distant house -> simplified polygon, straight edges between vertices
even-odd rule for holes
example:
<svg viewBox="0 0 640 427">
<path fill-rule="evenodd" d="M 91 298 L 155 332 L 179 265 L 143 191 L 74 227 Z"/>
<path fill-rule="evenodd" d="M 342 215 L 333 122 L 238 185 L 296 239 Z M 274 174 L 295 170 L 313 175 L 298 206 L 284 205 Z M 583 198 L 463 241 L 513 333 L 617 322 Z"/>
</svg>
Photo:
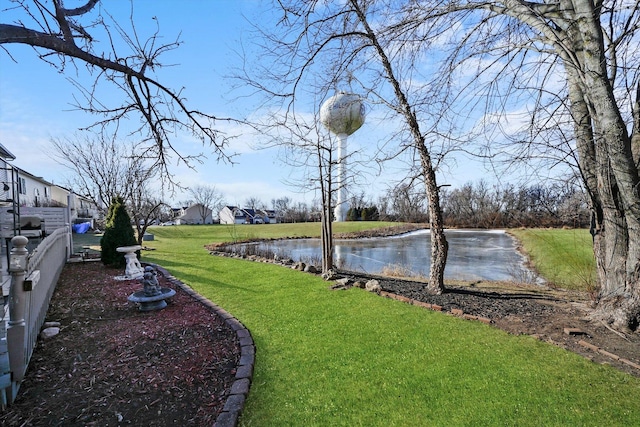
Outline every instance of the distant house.
<svg viewBox="0 0 640 427">
<path fill-rule="evenodd" d="M 75 194 L 70 190 L 56 185 L 19 167 L 6 163 L 16 158 L 0 144 L 0 206 L 15 206 L 31 208 L 38 207 L 69 207 L 71 211 L 71 220 L 78 218 L 98 218 L 98 208 L 89 198 Z"/>
<path fill-rule="evenodd" d="M 278 222 L 277 217 L 276 211 L 274 210 L 259 210 L 264 214 L 262 215 L 266 218 L 265 223 L 275 224 Z"/>
<path fill-rule="evenodd" d="M 51 196 L 52 204 L 62 206 L 68 206 L 70 190 L 66 188 L 55 185 L 52 185 L 51 192 Z"/>
<path fill-rule="evenodd" d="M 195 224 L 212 224 L 213 222 L 211 209 L 201 204 L 195 204 L 185 208 L 181 208 L 179 213 L 175 220 L 176 225 Z"/>
<path fill-rule="evenodd" d="M 233 206 L 225 206 L 219 213 L 220 224 L 246 224 L 246 214 L 240 208 Z"/>
<path fill-rule="evenodd" d="M 3 186 L 3 190 L 12 195 L 8 198 L 12 199 L 21 206 L 32 207 L 50 206 L 51 202 L 51 183 L 20 168 L 13 166 L 11 173 L 11 178 L 7 177 L 7 188 Z"/>
<path fill-rule="evenodd" d="M 220 224 L 258 224 L 277 223 L 276 212 L 272 210 L 252 209 L 245 209 L 234 206 L 226 206 L 219 212 Z"/>
<path fill-rule="evenodd" d="M 56 206 L 69 207 L 72 222 L 76 222 L 77 219 L 91 221 L 100 218 L 100 211 L 97 205 L 92 200 L 85 196 L 79 195 L 68 189 L 57 185 L 51 185 L 51 206 Z"/>
</svg>

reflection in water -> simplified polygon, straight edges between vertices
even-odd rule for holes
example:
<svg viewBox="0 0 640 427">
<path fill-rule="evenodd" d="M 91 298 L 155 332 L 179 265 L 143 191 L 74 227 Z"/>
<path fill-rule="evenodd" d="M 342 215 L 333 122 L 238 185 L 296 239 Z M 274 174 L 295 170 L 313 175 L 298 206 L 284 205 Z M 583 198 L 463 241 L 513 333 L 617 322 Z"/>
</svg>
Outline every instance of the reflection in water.
<svg viewBox="0 0 640 427">
<path fill-rule="evenodd" d="M 447 230 L 446 234 L 449 245 L 448 259 L 445 271 L 445 278 L 463 280 L 512 280 L 521 281 L 534 276 L 524 268 L 524 259 L 516 250 L 514 239 L 503 231 Z M 375 274 L 380 273 L 385 266 L 400 266 L 410 270 L 413 274 L 428 277 L 430 260 L 430 234 L 428 229 L 396 237 L 335 240 L 335 264 L 350 269 Z M 290 240 L 274 241 L 261 244 L 261 249 L 267 248 L 283 257 L 289 257 L 294 260 L 321 260 L 321 249 L 319 239 Z"/>
</svg>

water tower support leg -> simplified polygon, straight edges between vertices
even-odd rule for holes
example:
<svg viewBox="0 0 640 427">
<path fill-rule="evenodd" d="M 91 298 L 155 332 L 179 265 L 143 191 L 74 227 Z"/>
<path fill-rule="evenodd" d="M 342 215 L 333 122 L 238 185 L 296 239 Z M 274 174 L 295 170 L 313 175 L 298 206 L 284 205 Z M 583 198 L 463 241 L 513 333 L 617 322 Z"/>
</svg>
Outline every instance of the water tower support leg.
<svg viewBox="0 0 640 427">
<path fill-rule="evenodd" d="M 334 214 L 335 216 L 335 221 L 340 222 L 346 221 L 347 207 L 347 192 L 346 185 L 347 163 L 347 134 L 337 134 L 338 144 L 338 158 L 337 201 Z"/>
</svg>

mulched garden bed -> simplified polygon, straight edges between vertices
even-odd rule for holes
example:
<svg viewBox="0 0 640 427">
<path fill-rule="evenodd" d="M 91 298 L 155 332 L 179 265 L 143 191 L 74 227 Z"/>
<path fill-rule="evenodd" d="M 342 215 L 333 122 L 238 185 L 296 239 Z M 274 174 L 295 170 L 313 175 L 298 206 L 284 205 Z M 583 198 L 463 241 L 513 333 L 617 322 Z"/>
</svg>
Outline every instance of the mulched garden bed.
<svg viewBox="0 0 640 427">
<path fill-rule="evenodd" d="M 10 426 L 212 426 L 222 408 L 234 378 L 240 352 L 236 334 L 213 312 L 179 288 L 163 310 L 143 313 L 126 298 L 143 287 L 137 280 L 119 281 L 114 278 L 123 271 L 104 268 L 99 262 L 66 264 L 52 300 L 46 320 L 60 322 L 61 333 L 47 340 L 39 339 L 17 399 L 0 417 L 0 424 Z M 171 287 L 160 274 L 159 282 L 162 287 Z"/>
</svg>

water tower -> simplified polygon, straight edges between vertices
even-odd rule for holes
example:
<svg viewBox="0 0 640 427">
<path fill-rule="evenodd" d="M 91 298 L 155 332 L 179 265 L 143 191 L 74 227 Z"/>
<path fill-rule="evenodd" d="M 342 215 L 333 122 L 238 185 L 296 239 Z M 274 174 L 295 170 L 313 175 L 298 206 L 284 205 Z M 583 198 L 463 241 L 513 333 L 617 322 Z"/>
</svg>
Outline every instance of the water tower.
<svg viewBox="0 0 640 427">
<path fill-rule="evenodd" d="M 339 92 L 331 97 L 321 106 L 320 113 L 320 119 L 322 123 L 328 130 L 336 135 L 338 140 L 338 151 L 337 155 L 338 167 L 338 192 L 334 215 L 336 221 L 346 221 L 347 205 L 346 177 L 347 169 L 347 138 L 363 125 L 365 117 L 365 109 L 361 98 L 357 95 L 343 92 Z"/>
</svg>

